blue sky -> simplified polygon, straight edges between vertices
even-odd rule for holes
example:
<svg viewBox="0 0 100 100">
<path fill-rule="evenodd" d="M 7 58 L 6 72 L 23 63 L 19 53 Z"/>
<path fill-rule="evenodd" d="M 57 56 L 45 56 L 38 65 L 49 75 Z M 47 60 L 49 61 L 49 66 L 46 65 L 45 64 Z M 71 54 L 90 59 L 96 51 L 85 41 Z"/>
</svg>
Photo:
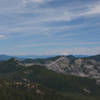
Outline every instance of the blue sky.
<svg viewBox="0 0 100 100">
<path fill-rule="evenodd" d="M 64 55 L 73 54 L 87 54 L 89 55 L 100 54 L 100 0 L 0 0 L 0 54 L 17 55 L 51 55 L 66 54 Z"/>
</svg>

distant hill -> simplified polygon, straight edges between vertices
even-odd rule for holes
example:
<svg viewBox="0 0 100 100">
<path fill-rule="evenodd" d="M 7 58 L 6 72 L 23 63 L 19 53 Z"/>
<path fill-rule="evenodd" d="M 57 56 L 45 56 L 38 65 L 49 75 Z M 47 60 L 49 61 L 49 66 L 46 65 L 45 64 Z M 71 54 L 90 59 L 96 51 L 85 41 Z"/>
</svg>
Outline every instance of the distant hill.
<svg viewBox="0 0 100 100">
<path fill-rule="evenodd" d="M 4 55 L 0 55 L 0 61 L 2 61 L 7 60 L 12 58 L 12 56 Z"/>
<path fill-rule="evenodd" d="M 41 59 L 39 58 L 43 59 L 44 57 L 44 59 L 50 57 L 54 57 L 54 55 L 48 56 L 50 55 L 45 56 L 44 54 L 44 56 L 40 55 L 41 56 L 31 55 L 24 55 L 14 56 L 4 55 L 0 55 L 0 61 L 3 61 L 8 60 L 12 58 L 15 58 L 19 60 L 30 59 Z"/>
<path fill-rule="evenodd" d="M 89 55 L 73 55 L 78 58 L 89 57 Z"/>
<path fill-rule="evenodd" d="M 47 59 L 52 59 L 50 60 L 55 59 L 55 57 L 59 57 L 63 55 L 54 56 L 56 55 L 22 55 L 16 56 L 4 55 L 0 55 L 0 61 L 8 60 L 12 58 L 15 58 L 19 60 L 23 60 L 27 59 L 30 60 L 34 59 L 38 60 Z M 91 57 L 94 58 L 95 56 L 81 55 L 68 55 L 65 57 L 70 58 L 72 59 L 73 57 L 73 59 L 78 58 L 90 57 L 91 59 Z M 97 61 L 99 59 L 98 57 Z M 99 56 L 100 56 L 100 55 L 96 55 Z M 97 57 L 96 56 L 96 58 L 97 58 Z"/>
<path fill-rule="evenodd" d="M 15 58 L 19 60 L 23 60 L 25 59 L 20 57 L 14 56 L 4 55 L 0 55 L 0 61 L 4 61 L 8 60 L 12 58 Z"/>
<path fill-rule="evenodd" d="M 45 64 L 47 62 L 54 61 L 61 57 L 62 56 L 56 56 L 52 57 L 43 58 L 31 59 L 26 59 L 22 61 L 25 63 L 38 63 Z"/>
<path fill-rule="evenodd" d="M 38 63 L 42 64 L 49 63 L 53 61 L 55 61 L 61 57 L 63 56 L 53 56 L 55 57 L 40 58 L 34 59 L 26 59 L 22 61 L 25 63 Z M 73 60 L 78 59 L 76 57 L 72 55 L 67 55 L 69 56 L 64 56 L 65 57 L 71 60 Z"/>
<path fill-rule="evenodd" d="M 10 73 L 18 71 L 23 69 L 23 64 L 19 61 L 14 58 L 13 58 L 9 59 L 10 60 L 0 62 L 0 74 L 4 73 L 8 74 L 6 73 Z"/>
<path fill-rule="evenodd" d="M 26 59 L 32 59 L 43 58 L 54 57 L 56 55 L 20 55 L 15 57 Z"/>
<path fill-rule="evenodd" d="M 86 57 L 88 59 L 92 59 L 98 61 L 100 61 L 100 55 L 96 55 L 92 56 Z"/>
</svg>

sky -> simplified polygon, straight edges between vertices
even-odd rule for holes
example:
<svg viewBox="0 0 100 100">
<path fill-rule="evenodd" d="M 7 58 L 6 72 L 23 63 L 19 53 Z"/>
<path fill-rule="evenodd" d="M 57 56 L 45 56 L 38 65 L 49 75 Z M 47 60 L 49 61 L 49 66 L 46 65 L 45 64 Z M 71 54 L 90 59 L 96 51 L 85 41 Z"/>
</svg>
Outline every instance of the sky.
<svg viewBox="0 0 100 100">
<path fill-rule="evenodd" d="M 0 0 L 0 54 L 17 55 L 67 55 L 71 54 L 78 55 L 82 54 L 83 55 L 91 55 L 100 54 L 100 0 Z"/>
</svg>

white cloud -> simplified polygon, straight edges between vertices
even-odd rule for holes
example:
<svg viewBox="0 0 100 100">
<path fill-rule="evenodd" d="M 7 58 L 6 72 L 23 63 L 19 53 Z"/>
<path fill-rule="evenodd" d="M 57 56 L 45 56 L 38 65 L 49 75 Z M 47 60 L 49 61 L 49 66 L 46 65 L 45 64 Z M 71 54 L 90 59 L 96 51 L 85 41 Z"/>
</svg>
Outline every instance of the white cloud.
<svg viewBox="0 0 100 100">
<path fill-rule="evenodd" d="M 30 1 L 38 3 L 43 3 L 47 0 L 30 0 Z"/>
<path fill-rule="evenodd" d="M 23 10 L 18 13 L 25 15 L 23 14 L 27 15 L 30 14 L 37 15 L 36 17 L 34 16 L 27 20 L 28 19 L 26 17 L 22 16 L 25 18 L 26 18 L 26 21 L 22 22 L 23 25 L 28 24 L 26 25 L 31 24 L 39 23 L 37 24 L 42 23 L 57 22 L 64 21 L 69 22 L 73 20 L 77 19 L 81 17 L 89 17 L 87 18 L 91 17 L 96 16 L 100 14 L 100 2 L 96 2 L 95 4 L 89 4 L 88 6 L 84 6 L 83 8 L 83 6 L 78 8 L 76 6 L 72 9 L 70 6 L 69 8 L 65 6 L 64 7 L 60 7 L 52 8 L 53 7 L 44 8 L 38 7 L 34 9 L 24 10 Z M 38 0 L 40 1 L 36 0 L 38 1 L 32 0 L 35 2 L 45 2 L 45 0 Z"/>
<path fill-rule="evenodd" d="M 23 0 L 23 2 L 27 5 L 29 3 L 34 3 L 43 4 L 51 1 L 53 0 Z"/>
<path fill-rule="evenodd" d="M 7 39 L 5 35 L 1 35 L 0 33 L 0 39 Z"/>
<path fill-rule="evenodd" d="M 3 12 L 1 13 L 6 13 L 10 11 L 12 11 L 12 15 L 13 13 L 16 14 L 20 14 L 20 16 L 19 16 L 16 18 L 21 17 L 21 14 L 24 15 L 24 14 L 26 15 L 31 14 L 36 15 L 38 16 L 34 16 L 30 18 L 25 18 L 27 17 L 23 16 L 24 19 L 26 19 L 23 24 L 26 24 L 24 23 L 29 24 L 27 23 L 31 24 L 36 22 L 37 23 L 45 22 L 64 21 L 71 21 L 75 19 L 77 19 L 81 17 L 89 17 L 100 14 L 100 2 L 95 2 L 94 4 L 90 4 L 86 6 L 87 5 L 81 6 L 83 7 L 79 7 L 77 8 L 74 4 L 73 10 L 72 7 L 69 7 L 65 6 L 61 7 L 57 6 L 56 8 L 51 7 L 43 8 L 42 6 L 42 9 L 39 5 L 37 8 L 37 5 L 34 9 L 34 4 L 33 4 L 32 8 L 28 7 L 30 8 L 25 7 L 24 9 L 23 5 L 26 4 L 27 6 L 27 3 L 31 3 L 29 4 L 35 3 L 43 4 L 47 2 L 54 1 L 52 0 L 22 0 L 20 3 L 19 1 L 19 5 L 17 1 L 17 7 L 14 2 L 15 7 L 14 8 L 11 4 L 6 10 L 7 11 L 0 11 L 0 13 Z M 13 9 L 8 9 L 11 7 Z M 15 1 L 17 0 L 13 0 Z M 23 3 L 21 2 L 23 1 Z M 5 6 L 4 8 L 6 8 Z M 6 1 L 7 3 L 7 0 Z"/>
<path fill-rule="evenodd" d="M 89 6 L 89 10 L 84 14 L 89 15 L 100 14 L 100 2 L 96 2 L 96 4 L 92 5 Z"/>
<path fill-rule="evenodd" d="M 0 38 L 4 38 L 5 36 L 4 35 L 0 35 Z"/>
</svg>

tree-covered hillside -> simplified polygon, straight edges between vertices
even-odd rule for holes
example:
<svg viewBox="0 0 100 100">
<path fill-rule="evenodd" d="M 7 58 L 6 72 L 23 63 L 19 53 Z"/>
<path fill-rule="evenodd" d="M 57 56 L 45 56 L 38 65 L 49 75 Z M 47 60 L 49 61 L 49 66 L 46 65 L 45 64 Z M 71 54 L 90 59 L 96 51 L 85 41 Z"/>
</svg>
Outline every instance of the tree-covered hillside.
<svg viewBox="0 0 100 100">
<path fill-rule="evenodd" d="M 62 100 L 60 99 L 65 100 L 65 98 L 58 94 L 56 94 L 56 92 L 41 85 L 34 83 L 25 83 L 19 82 L 5 81 L 1 81 L 0 79 L 0 100 Z"/>
<path fill-rule="evenodd" d="M 92 79 L 84 77 L 79 77 L 70 75 L 66 75 L 49 70 L 44 66 L 34 65 L 27 67 L 22 64 L 18 61 L 14 59 L 11 59 L 11 60 L 0 63 L 0 100 L 99 100 L 100 98 L 99 93 L 100 95 L 100 85 L 97 84 L 96 79 Z M 39 93 L 39 95 L 35 94 L 38 93 Z M 33 89 L 32 87 L 33 85 Z"/>
</svg>

